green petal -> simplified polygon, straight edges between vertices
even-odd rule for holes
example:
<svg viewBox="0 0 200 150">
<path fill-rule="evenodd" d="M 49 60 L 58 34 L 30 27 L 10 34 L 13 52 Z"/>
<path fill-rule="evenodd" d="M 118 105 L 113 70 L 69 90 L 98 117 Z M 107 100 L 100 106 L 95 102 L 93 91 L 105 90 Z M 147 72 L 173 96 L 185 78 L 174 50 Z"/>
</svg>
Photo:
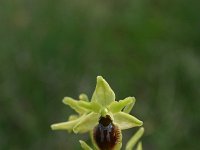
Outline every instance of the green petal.
<svg viewBox="0 0 200 150">
<path fill-rule="evenodd" d="M 123 112 L 118 112 L 120 113 L 117 113 L 113 115 L 114 119 L 114 122 L 119 126 L 121 130 L 126 129 L 128 129 L 136 126 L 140 126 L 144 123 L 143 122 L 131 115 Z"/>
<path fill-rule="evenodd" d="M 68 117 L 68 121 L 72 121 L 77 119 L 81 116 L 77 115 L 71 115 Z"/>
<path fill-rule="evenodd" d="M 129 104 L 125 106 L 125 109 L 124 107 L 123 112 L 128 113 L 130 113 L 134 105 L 136 100 L 135 97 L 129 97 L 126 99 L 132 99 L 132 103 Z"/>
<path fill-rule="evenodd" d="M 94 101 L 105 107 L 107 106 L 114 101 L 115 101 L 115 94 L 109 85 L 103 78 L 104 77 L 98 76 L 97 79 L 97 84 L 95 90 L 93 94 L 91 102 L 92 101 Z"/>
<path fill-rule="evenodd" d="M 98 113 L 100 112 L 101 108 L 101 107 L 97 102 L 93 102 L 79 101 L 78 105 L 83 108 L 88 110 L 91 111 Z"/>
<path fill-rule="evenodd" d="M 76 133 L 83 133 L 93 130 L 94 127 L 98 124 L 99 118 L 100 117 L 98 113 L 93 113 L 93 112 L 87 115 L 79 122 L 74 126 L 73 131 Z"/>
<path fill-rule="evenodd" d="M 93 150 L 88 144 L 81 140 L 79 140 L 80 143 L 82 148 L 85 150 Z"/>
<path fill-rule="evenodd" d="M 85 94 L 83 93 L 79 95 L 79 99 L 83 101 L 89 101 L 88 96 Z"/>
<path fill-rule="evenodd" d="M 134 135 L 128 142 L 126 146 L 126 150 L 132 150 L 135 145 L 141 137 L 142 136 L 144 132 L 144 128 L 142 126 Z"/>
<path fill-rule="evenodd" d="M 109 108 L 112 113 L 116 113 L 121 111 L 123 108 L 127 110 L 125 111 L 127 111 L 131 110 L 135 102 L 135 98 L 133 97 L 128 97 L 123 100 L 118 101 L 120 102 L 115 101 L 110 104 Z"/>
<path fill-rule="evenodd" d="M 77 104 L 81 101 L 78 101 L 70 97 L 66 97 L 63 99 L 63 103 L 67 105 L 68 105 L 78 113 L 81 114 L 88 112 L 87 110 L 79 106 L 79 104 Z"/>
<path fill-rule="evenodd" d="M 83 119 L 86 115 L 84 115 L 82 116 L 77 119 L 70 121 L 58 123 L 51 125 L 52 130 L 66 130 L 71 131 L 75 125 Z"/>
</svg>

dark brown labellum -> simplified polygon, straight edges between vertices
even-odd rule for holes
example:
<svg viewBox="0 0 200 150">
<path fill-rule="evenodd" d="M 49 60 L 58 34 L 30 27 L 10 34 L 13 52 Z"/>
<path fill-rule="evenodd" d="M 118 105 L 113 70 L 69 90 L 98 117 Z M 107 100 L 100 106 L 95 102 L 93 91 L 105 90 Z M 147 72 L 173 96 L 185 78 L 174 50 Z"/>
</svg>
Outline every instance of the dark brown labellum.
<svg viewBox="0 0 200 150">
<path fill-rule="evenodd" d="M 120 136 L 120 132 L 119 128 L 114 125 L 110 117 L 110 116 L 107 115 L 106 117 L 100 117 L 99 122 L 99 123 L 94 129 L 94 139 L 97 145 L 100 149 L 101 150 L 112 150 L 119 140 Z"/>
</svg>

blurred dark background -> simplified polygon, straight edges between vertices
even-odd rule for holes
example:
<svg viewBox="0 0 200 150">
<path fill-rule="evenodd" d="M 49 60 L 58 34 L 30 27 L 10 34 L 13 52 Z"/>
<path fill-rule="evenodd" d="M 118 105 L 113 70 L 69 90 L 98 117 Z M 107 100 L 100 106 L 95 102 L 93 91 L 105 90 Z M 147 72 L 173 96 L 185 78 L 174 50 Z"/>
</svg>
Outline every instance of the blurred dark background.
<svg viewBox="0 0 200 150">
<path fill-rule="evenodd" d="M 166 0 L 162 1 L 156 0 L 103 0 L 99 1 L 89 0 L 33 0 L 2 0 L 0 4 L 0 150 L 38 150 L 43 149 L 48 150 L 81 149 L 78 140 L 82 139 L 89 141 L 87 135 L 75 135 L 62 131 L 52 132 L 49 125 L 56 122 L 65 121 L 73 111 L 60 102 L 65 95 L 77 98 L 79 93 L 84 92 L 91 96 L 95 87 L 97 75 L 102 75 L 108 82 L 116 93 L 117 100 L 130 96 L 135 96 L 137 101 L 132 113 L 143 121 L 146 131 L 142 141 L 145 150 L 199 150 L 200 128 L 200 100 L 200 23 L 199 12 L 200 2 L 196 0 L 189 1 L 185 0 Z M 132 129 L 124 132 L 124 144 L 136 130 Z"/>
</svg>

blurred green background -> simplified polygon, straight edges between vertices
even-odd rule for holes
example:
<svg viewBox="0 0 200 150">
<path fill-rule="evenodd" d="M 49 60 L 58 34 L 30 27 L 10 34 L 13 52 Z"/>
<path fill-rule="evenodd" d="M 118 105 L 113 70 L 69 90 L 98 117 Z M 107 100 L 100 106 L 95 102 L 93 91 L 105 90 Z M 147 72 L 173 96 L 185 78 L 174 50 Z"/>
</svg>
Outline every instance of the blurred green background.
<svg viewBox="0 0 200 150">
<path fill-rule="evenodd" d="M 84 92 L 91 96 L 95 87 L 97 75 L 102 75 L 108 82 L 116 93 L 117 100 L 129 96 L 135 96 L 137 101 L 132 113 L 143 121 L 146 131 L 142 141 L 145 150 L 195 150 L 200 149 L 199 141 L 200 135 L 200 49 L 200 36 L 199 1 L 175 0 L 132 0 L 56 0 L 0 0 L 0 7 L 0 150 L 38 150 L 43 149 L 48 150 L 81 149 L 78 140 L 83 139 L 89 142 L 88 135 L 77 136 L 63 131 L 52 132 L 49 125 L 56 122 L 65 121 L 73 111 L 60 102 L 65 95 L 77 98 L 79 93 Z M 134 128 L 124 132 L 124 144 L 135 131 Z"/>
</svg>

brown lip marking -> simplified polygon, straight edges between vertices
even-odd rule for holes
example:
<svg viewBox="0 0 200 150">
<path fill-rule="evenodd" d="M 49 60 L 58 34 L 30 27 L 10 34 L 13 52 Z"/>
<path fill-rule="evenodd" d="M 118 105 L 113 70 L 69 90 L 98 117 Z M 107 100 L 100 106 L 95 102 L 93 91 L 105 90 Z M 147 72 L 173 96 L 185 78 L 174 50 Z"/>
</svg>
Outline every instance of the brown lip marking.
<svg viewBox="0 0 200 150">
<path fill-rule="evenodd" d="M 109 115 L 106 115 L 106 117 L 100 117 L 99 122 L 99 123 L 94 129 L 94 135 L 93 133 L 94 139 L 97 145 L 100 149 L 101 150 L 112 150 L 119 140 L 120 134 L 120 129 L 114 125 Z"/>
</svg>

